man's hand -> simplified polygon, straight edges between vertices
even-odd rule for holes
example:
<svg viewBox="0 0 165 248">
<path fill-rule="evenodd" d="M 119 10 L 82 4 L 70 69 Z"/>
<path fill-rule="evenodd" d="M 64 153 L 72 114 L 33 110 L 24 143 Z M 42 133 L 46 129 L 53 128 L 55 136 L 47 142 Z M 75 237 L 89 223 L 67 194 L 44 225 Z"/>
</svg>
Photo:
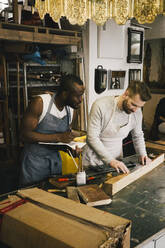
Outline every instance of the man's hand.
<svg viewBox="0 0 165 248">
<path fill-rule="evenodd" d="M 72 141 L 73 141 L 77 134 L 73 131 L 67 131 L 69 132 L 59 133 L 57 135 L 58 137 L 57 138 L 58 142 L 68 143 Z"/>
<path fill-rule="evenodd" d="M 73 156 L 73 157 L 77 157 L 80 158 L 80 156 L 82 153 L 82 148 L 79 148 L 77 145 L 74 150 L 73 148 L 71 152 Z"/>
<path fill-rule="evenodd" d="M 75 135 L 70 131 L 66 132 L 60 133 L 57 134 L 57 140 L 58 142 L 69 143 L 75 138 Z"/>
<path fill-rule="evenodd" d="M 147 156 L 142 156 L 138 159 L 140 159 L 140 163 L 143 165 L 147 165 L 153 161 Z"/>
<path fill-rule="evenodd" d="M 111 163 L 109 163 L 112 168 L 117 169 L 115 170 L 119 173 L 121 171 L 124 173 L 129 173 L 129 170 L 124 163 L 118 160 L 114 159 L 109 162 Z"/>
</svg>

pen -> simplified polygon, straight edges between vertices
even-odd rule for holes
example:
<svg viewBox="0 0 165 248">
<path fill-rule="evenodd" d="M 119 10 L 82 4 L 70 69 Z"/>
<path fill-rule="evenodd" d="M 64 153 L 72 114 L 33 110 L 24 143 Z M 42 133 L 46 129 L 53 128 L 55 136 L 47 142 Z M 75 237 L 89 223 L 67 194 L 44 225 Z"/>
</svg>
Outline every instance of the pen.
<svg viewBox="0 0 165 248">
<path fill-rule="evenodd" d="M 57 181 L 60 182 L 70 181 L 74 181 L 76 179 L 74 178 L 69 178 L 65 177 L 63 178 L 58 178 Z M 87 180 L 92 180 L 97 179 L 101 177 L 100 175 L 96 176 L 90 176 L 88 177 L 87 175 Z"/>
</svg>

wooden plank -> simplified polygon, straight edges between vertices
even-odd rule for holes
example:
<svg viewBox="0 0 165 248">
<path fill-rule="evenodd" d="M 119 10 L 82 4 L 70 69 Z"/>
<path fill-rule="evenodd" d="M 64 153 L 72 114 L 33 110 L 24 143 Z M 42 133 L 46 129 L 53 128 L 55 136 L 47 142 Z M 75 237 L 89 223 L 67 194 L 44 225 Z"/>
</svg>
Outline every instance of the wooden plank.
<svg viewBox="0 0 165 248">
<path fill-rule="evenodd" d="M 17 62 L 17 109 L 18 123 L 18 128 L 20 128 L 21 119 L 20 114 L 20 103 L 21 105 L 20 98 L 20 64 L 18 60 Z"/>
<path fill-rule="evenodd" d="M 159 165 L 164 162 L 164 153 L 160 155 L 155 159 L 148 165 L 144 166 L 138 166 L 137 169 L 136 169 L 129 174 L 125 174 L 119 175 L 108 180 L 104 182 L 102 187 L 105 192 L 109 195 L 111 196 L 115 194 L 121 190 L 125 187 L 151 171 Z"/>
<path fill-rule="evenodd" d="M 71 36 L 51 34 L 40 33 L 24 31 L 13 30 L 3 29 L 0 28 L 0 39 L 6 40 L 19 41 L 29 42 L 46 43 L 52 44 L 71 45 L 76 45 L 80 42 L 81 38 L 82 37 Z"/>
<path fill-rule="evenodd" d="M 151 142 L 147 141 L 149 142 L 145 142 L 146 146 L 146 148 L 149 148 L 161 151 L 162 153 L 165 152 L 165 145 L 162 143 L 163 144 L 159 143 Z M 163 140 L 162 142 L 164 142 Z"/>
<path fill-rule="evenodd" d="M 17 24 L 19 23 L 18 10 L 18 1 L 17 0 L 13 0 L 13 4 L 12 2 L 13 6 L 13 13 L 14 19 L 14 23 L 18 23 Z"/>
<path fill-rule="evenodd" d="M 97 184 L 88 184 L 90 185 L 85 185 L 77 187 L 79 195 L 80 195 L 85 203 L 89 206 L 93 206 L 106 205 L 110 204 L 112 200 L 111 199 Z"/>
<path fill-rule="evenodd" d="M 78 194 L 77 188 L 73 186 L 74 187 L 71 186 L 69 186 L 66 188 L 67 192 L 67 197 L 70 199 L 76 201 L 74 202 L 79 202 L 80 204 L 80 200 Z"/>
<path fill-rule="evenodd" d="M 3 71 L 4 83 L 3 88 L 4 86 L 4 93 L 5 97 L 4 106 L 4 122 L 5 138 L 6 144 L 9 145 L 10 141 L 9 126 L 9 119 L 8 104 L 8 95 L 7 80 L 6 64 L 6 60 L 4 56 L 2 56 Z"/>
</svg>

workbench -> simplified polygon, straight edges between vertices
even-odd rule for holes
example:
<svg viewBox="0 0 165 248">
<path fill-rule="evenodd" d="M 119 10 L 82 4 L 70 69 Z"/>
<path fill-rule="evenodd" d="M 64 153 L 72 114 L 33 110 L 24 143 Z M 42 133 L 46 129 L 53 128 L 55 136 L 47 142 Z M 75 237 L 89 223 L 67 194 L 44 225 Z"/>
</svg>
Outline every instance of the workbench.
<svg viewBox="0 0 165 248">
<path fill-rule="evenodd" d="M 132 221 L 131 244 L 131 248 L 135 247 L 151 236 L 158 232 L 165 227 L 165 164 L 163 163 L 152 171 L 146 175 L 129 185 L 119 192 L 113 196 L 113 199 L 111 205 L 98 207 L 100 209 L 117 215 L 131 220 Z"/>
<path fill-rule="evenodd" d="M 123 217 L 132 221 L 131 242 L 131 248 L 135 247 L 141 243 L 145 240 L 158 232 L 165 227 L 165 174 L 165 164 L 163 163 L 149 173 L 129 185 L 113 196 L 111 204 L 97 207 L 96 208 L 106 211 L 119 216 Z M 57 194 L 66 197 L 66 193 L 59 193 Z M 6 246 L 3 246 L 0 242 L 0 247 L 6 248 Z"/>
</svg>

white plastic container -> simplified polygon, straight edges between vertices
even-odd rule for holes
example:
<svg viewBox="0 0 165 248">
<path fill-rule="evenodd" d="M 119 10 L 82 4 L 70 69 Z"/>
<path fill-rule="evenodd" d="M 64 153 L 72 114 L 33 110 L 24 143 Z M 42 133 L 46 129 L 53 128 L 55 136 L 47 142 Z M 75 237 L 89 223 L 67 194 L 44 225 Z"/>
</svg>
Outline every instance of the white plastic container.
<svg viewBox="0 0 165 248">
<path fill-rule="evenodd" d="M 86 183 L 86 172 L 84 171 L 80 172 L 78 172 L 76 176 L 76 181 L 77 185 L 85 185 Z"/>
</svg>

